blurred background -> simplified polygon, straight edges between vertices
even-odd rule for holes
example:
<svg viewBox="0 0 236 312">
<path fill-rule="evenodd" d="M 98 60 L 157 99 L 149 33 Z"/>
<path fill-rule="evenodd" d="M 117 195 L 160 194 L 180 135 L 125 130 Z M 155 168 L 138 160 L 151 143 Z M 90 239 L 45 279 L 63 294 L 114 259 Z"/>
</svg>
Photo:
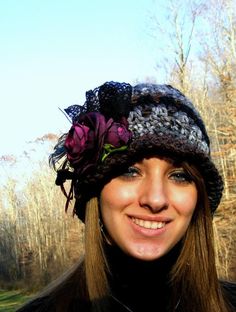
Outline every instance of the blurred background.
<svg viewBox="0 0 236 312">
<path fill-rule="evenodd" d="M 220 207 L 214 218 L 219 275 L 223 278 L 236 280 L 236 185 L 235 181 L 236 175 L 236 0 L 174 0 L 93 0 L 88 1 L 68 0 L 0 0 L 0 143 L 0 288 L 5 289 L 20 289 L 31 293 L 40 289 L 79 259 L 83 252 L 83 226 L 77 219 L 72 217 L 72 209 L 65 215 L 64 208 L 64 199 L 58 188 L 54 186 L 55 173 L 48 166 L 48 157 L 58 137 L 69 129 L 70 123 L 63 114 L 61 110 L 72 104 L 84 104 L 85 92 L 111 80 L 135 84 L 139 82 L 150 82 L 171 84 L 186 94 L 198 107 L 206 123 L 212 142 L 212 150 L 215 161 L 225 179 L 225 188 L 224 197 Z"/>
</svg>

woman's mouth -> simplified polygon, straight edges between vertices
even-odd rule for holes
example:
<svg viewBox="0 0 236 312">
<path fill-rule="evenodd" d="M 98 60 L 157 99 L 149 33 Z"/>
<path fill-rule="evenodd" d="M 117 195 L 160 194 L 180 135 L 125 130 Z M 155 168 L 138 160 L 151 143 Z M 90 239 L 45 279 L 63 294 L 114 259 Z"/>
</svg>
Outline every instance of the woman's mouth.
<svg viewBox="0 0 236 312">
<path fill-rule="evenodd" d="M 133 218 L 131 218 L 133 222 L 137 225 L 146 229 L 160 229 L 164 227 L 165 226 L 167 222 L 161 222 L 145 220 L 140 219 L 132 217 Z"/>
</svg>

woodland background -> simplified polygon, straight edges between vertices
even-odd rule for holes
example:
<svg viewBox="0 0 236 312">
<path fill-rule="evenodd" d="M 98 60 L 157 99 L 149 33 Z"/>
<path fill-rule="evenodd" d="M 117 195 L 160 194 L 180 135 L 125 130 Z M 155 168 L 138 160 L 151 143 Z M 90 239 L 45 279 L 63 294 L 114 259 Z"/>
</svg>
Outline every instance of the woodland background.
<svg viewBox="0 0 236 312">
<path fill-rule="evenodd" d="M 158 76 L 160 72 L 165 73 L 165 82 L 177 87 L 193 101 L 200 111 L 205 122 L 212 141 L 212 151 L 213 157 L 225 181 L 225 188 L 223 200 L 214 217 L 218 269 L 220 277 L 236 281 L 236 5 L 235 1 L 223 0 L 216 0 L 205 3 L 186 1 L 184 13 L 177 1 L 167 1 L 168 6 L 164 30 L 156 12 L 150 17 L 151 33 L 154 41 L 158 37 L 160 49 L 166 51 L 166 58 L 160 58 L 157 54 L 157 61 L 156 65 L 157 77 L 147 77 L 146 81 L 158 83 Z M 65 200 L 59 189 L 54 185 L 55 173 L 49 166 L 44 156 L 35 170 L 19 190 L 18 180 L 10 177 L 0 189 L 0 288 L 37 290 L 59 275 L 77 261 L 83 253 L 83 246 L 84 226 L 76 218 L 72 218 L 72 211 L 65 214 L 63 209 Z M 49 143 L 51 151 L 58 135 L 48 133 L 38 141 Z M 8 155 L 3 155 L 0 160 L 0 166 L 10 165 L 17 160 Z M 186 2 L 188 2 L 188 8 L 186 13 Z"/>
</svg>

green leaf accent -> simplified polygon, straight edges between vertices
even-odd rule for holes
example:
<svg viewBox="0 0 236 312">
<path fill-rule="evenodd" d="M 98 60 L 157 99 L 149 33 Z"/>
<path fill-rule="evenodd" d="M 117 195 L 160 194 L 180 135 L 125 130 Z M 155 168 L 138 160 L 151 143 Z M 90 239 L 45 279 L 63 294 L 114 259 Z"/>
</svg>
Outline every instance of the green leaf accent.
<svg viewBox="0 0 236 312">
<path fill-rule="evenodd" d="M 104 149 L 101 160 L 102 162 L 111 154 L 116 152 L 120 152 L 125 150 L 129 147 L 126 145 L 122 146 L 118 148 L 117 148 L 111 144 L 104 144 Z"/>
</svg>

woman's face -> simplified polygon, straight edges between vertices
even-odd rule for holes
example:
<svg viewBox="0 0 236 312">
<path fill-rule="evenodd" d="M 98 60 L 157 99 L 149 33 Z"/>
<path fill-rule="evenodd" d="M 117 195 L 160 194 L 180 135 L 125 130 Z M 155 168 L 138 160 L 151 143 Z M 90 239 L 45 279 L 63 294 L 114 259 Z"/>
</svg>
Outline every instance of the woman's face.
<svg viewBox="0 0 236 312">
<path fill-rule="evenodd" d="M 127 254 L 133 257 L 144 260 L 154 260 L 159 258 L 168 253 L 184 235 L 188 227 L 194 211 L 197 201 L 197 190 L 195 185 L 183 168 L 175 165 L 171 162 L 155 157 L 142 160 L 142 161 L 133 165 L 122 175 L 113 179 L 105 185 L 101 193 L 100 203 L 101 207 L 101 212 L 104 224 L 108 233 L 110 242 L 116 244 Z"/>
</svg>

